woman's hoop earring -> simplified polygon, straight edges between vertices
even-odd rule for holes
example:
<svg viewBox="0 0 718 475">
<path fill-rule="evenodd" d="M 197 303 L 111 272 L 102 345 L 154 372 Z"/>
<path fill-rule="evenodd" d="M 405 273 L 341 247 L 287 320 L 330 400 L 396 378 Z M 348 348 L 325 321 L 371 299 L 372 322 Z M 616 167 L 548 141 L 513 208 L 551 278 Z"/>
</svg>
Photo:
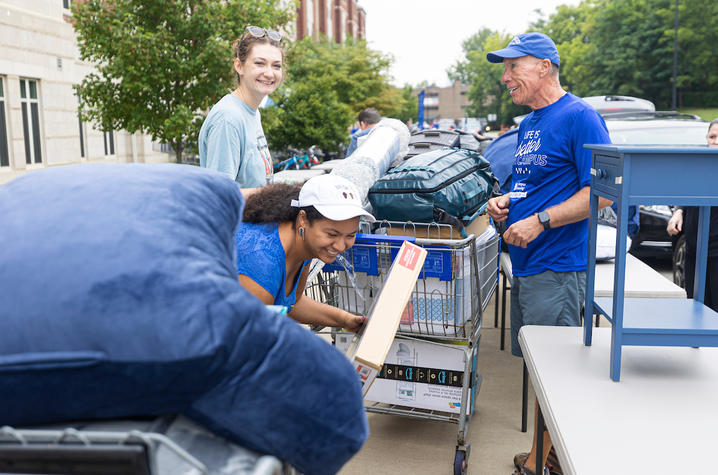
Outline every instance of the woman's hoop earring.
<svg viewBox="0 0 718 475">
<path fill-rule="evenodd" d="M 303 241 L 305 240 L 304 227 L 299 227 L 298 231 L 300 236 Z"/>
</svg>

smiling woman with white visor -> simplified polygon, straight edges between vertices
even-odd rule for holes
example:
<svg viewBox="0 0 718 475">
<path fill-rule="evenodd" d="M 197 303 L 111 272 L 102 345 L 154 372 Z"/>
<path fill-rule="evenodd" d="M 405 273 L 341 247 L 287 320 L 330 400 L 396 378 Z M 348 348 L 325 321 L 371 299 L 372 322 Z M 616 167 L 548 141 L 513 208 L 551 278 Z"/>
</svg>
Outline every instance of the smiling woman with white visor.
<svg viewBox="0 0 718 475">
<path fill-rule="evenodd" d="M 234 63 L 234 70 L 237 76 L 237 88 L 225 96 L 212 107 L 200 130 L 199 141 L 200 166 L 219 171 L 239 183 L 246 197 L 254 188 L 262 187 L 271 182 L 273 167 L 272 160 L 261 124 L 261 118 L 258 108 L 263 99 L 276 90 L 282 79 L 284 53 L 281 46 L 281 33 L 256 26 L 248 26 L 241 38 L 233 43 Z"/>
<path fill-rule="evenodd" d="M 333 175 L 320 175 L 307 181 L 301 188 L 297 185 L 273 184 L 261 189 L 249 196 L 244 212 L 244 218 L 236 237 L 238 279 L 242 286 L 267 305 L 278 305 L 290 307 L 289 316 L 300 323 L 346 328 L 351 331 L 358 331 L 364 319 L 338 308 L 318 302 L 303 294 L 307 280 L 310 260 L 316 257 L 325 263 L 334 262 L 338 255 L 353 246 L 361 215 L 373 223 L 374 217 L 362 208 L 358 192 L 353 184 L 344 178 Z"/>
</svg>

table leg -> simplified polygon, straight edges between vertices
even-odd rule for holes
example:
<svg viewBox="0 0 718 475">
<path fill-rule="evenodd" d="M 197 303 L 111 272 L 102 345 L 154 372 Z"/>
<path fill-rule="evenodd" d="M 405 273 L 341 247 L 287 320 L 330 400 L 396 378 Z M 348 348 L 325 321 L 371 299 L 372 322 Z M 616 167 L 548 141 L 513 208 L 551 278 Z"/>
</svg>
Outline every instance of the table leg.
<svg viewBox="0 0 718 475">
<path fill-rule="evenodd" d="M 499 308 L 499 294 L 498 296 L 499 288 L 498 286 L 499 282 L 499 277 L 497 274 L 497 289 L 495 295 L 495 313 L 494 328 L 498 328 Z M 500 269 L 498 273 L 501 273 Z"/>
<path fill-rule="evenodd" d="M 536 432 L 537 436 L 536 455 L 536 467 L 535 474 L 542 474 L 545 463 L 543 454 L 544 452 L 543 444 L 544 440 L 545 424 L 541 409 L 537 402 L 537 423 Z"/>
<path fill-rule="evenodd" d="M 591 192 L 590 197 L 590 214 L 589 219 L 588 248 L 585 298 L 584 315 L 593 316 L 594 312 L 595 269 L 596 247 L 598 211 L 598 196 Z M 592 343 L 592 323 L 589 319 L 584 318 L 583 326 L 584 328 L 584 344 L 589 347 Z"/>
<path fill-rule="evenodd" d="M 506 309 L 506 304 L 507 282 L 507 278 L 505 274 L 503 274 L 503 283 L 501 303 L 501 325 L 500 346 L 500 350 L 504 350 L 505 346 L 505 331 Z"/>
<path fill-rule="evenodd" d="M 527 424 L 528 384 L 528 374 L 526 365 L 524 360 L 523 366 L 522 385 L 522 405 L 521 414 L 522 418 L 521 423 L 521 432 L 527 432 Z"/>
</svg>

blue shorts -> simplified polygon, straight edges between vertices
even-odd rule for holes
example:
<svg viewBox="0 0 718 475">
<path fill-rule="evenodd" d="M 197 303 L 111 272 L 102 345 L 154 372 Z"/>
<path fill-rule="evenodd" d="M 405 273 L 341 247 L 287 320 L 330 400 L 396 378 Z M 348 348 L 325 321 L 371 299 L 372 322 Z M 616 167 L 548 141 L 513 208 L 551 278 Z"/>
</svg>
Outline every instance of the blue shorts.
<svg viewBox="0 0 718 475">
<path fill-rule="evenodd" d="M 586 281 L 586 271 L 558 272 L 548 270 L 541 273 L 529 276 L 514 276 L 511 285 L 511 305 L 510 309 L 511 327 L 511 350 L 513 355 L 523 357 L 518 340 L 519 329 L 524 325 L 567 326 L 580 326 L 580 312 L 584 305 Z"/>
</svg>

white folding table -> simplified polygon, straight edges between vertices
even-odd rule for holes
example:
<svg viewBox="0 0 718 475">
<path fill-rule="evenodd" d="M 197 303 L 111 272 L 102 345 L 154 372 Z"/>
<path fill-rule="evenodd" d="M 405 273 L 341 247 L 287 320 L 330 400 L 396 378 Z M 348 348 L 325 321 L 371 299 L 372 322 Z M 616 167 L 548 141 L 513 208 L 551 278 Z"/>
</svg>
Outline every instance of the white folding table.
<svg viewBox="0 0 718 475">
<path fill-rule="evenodd" d="M 525 326 L 520 330 L 519 338 L 525 361 L 547 427 L 549 431 L 564 474 L 671 474 L 716 473 L 714 453 L 718 439 L 718 348 L 630 346 L 623 349 L 621 383 L 605 377 L 610 357 L 611 328 L 593 328 L 593 346 L 583 346 L 581 327 L 565 327 Z"/>
<path fill-rule="evenodd" d="M 685 290 L 664 277 L 658 272 L 631 254 L 626 255 L 626 267 L 624 284 L 626 297 L 635 298 L 686 298 Z M 613 296 L 614 260 L 597 262 L 595 269 L 595 297 L 609 297 Z M 525 433 L 527 429 L 528 395 L 528 375 L 524 364 L 522 392 L 522 408 L 521 431 Z M 502 313 L 502 350 L 505 316 L 505 298 L 503 298 L 504 306 Z M 591 315 L 583 318 L 592 319 Z"/>
<path fill-rule="evenodd" d="M 685 290 L 664 277 L 658 272 L 631 254 L 627 254 L 626 258 L 625 285 L 625 297 L 632 298 L 686 298 Z M 595 297 L 609 297 L 613 296 L 614 278 L 614 260 L 607 260 L 596 263 Z M 500 265 L 501 271 L 504 276 L 502 296 L 501 325 L 501 340 L 500 349 L 504 350 L 504 341 L 506 310 L 506 291 L 511 290 L 509 286 L 513 276 L 511 261 L 507 253 L 502 251 Z"/>
</svg>

